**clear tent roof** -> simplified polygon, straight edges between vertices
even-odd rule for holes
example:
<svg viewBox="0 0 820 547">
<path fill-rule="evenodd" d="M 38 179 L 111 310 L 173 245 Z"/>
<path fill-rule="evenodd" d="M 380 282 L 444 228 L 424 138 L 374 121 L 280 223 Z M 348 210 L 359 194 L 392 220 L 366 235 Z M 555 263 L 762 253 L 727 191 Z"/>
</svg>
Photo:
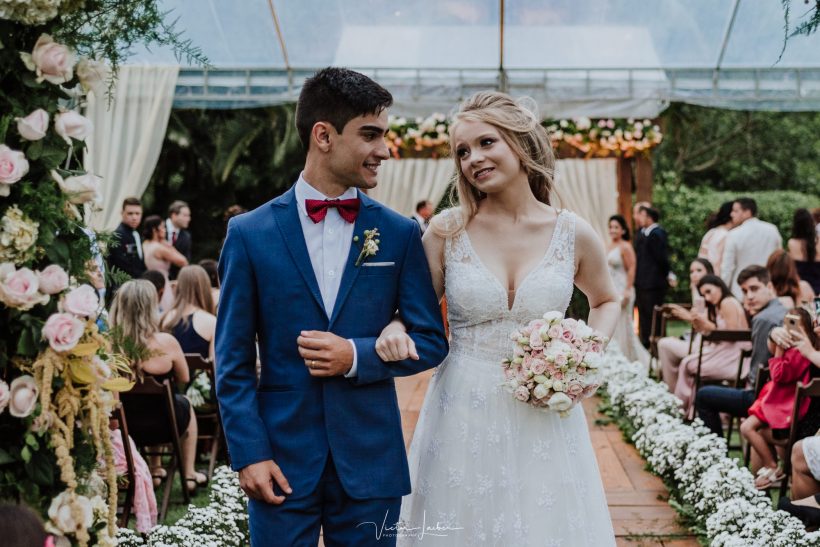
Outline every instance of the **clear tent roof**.
<svg viewBox="0 0 820 547">
<path fill-rule="evenodd" d="M 237 108 L 294 101 L 304 78 L 325 65 L 347 66 L 368 73 L 394 93 L 397 113 L 416 115 L 451 108 L 458 100 L 476 89 L 497 88 L 536 99 L 546 116 L 654 116 L 672 100 L 732 108 L 783 110 L 820 110 L 820 33 L 790 40 L 782 57 L 784 13 L 778 0 L 416 0 L 172 0 L 160 1 L 178 19 L 177 28 L 203 50 L 214 68 L 182 67 L 174 105 L 181 107 Z M 131 63 L 176 63 L 170 50 L 137 50 Z M 792 26 L 810 7 L 797 0 L 793 1 Z"/>
</svg>

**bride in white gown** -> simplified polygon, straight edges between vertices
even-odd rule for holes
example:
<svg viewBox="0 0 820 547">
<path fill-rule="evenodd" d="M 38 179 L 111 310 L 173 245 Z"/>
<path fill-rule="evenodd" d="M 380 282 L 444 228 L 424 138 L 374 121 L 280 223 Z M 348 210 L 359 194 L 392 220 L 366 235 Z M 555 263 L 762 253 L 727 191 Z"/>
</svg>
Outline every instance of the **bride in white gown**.
<svg viewBox="0 0 820 547">
<path fill-rule="evenodd" d="M 559 211 L 548 204 L 554 160 L 546 132 L 535 115 L 502 93 L 482 92 L 465 101 L 451 126 L 451 139 L 458 170 L 459 206 L 435 217 L 423 240 L 436 291 L 447 296 L 451 352 L 431 380 L 410 449 L 410 470 L 414 492 L 403 499 L 398 545 L 614 546 L 613 529 L 583 410 L 579 405 L 565 419 L 516 401 L 503 388 L 502 359 L 511 353 L 510 332 L 550 310 L 565 312 L 576 284 L 590 300 L 590 325 L 608 336 L 613 330 L 620 310 L 608 275 L 603 244 L 587 223 L 567 211 Z M 400 321 L 387 326 L 375 347 L 385 361 L 403 358 L 416 352 Z"/>
</svg>

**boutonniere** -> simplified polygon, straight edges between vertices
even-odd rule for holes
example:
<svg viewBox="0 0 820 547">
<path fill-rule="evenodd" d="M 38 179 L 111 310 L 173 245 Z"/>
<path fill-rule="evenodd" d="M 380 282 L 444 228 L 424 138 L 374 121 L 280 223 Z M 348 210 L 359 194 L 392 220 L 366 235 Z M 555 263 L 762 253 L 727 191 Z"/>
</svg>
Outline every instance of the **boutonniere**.
<svg viewBox="0 0 820 547">
<path fill-rule="evenodd" d="M 378 239 L 379 235 L 379 232 L 377 228 L 372 228 L 374 229 L 364 231 L 364 240 L 360 247 L 360 252 L 354 266 L 359 267 L 363 261 L 370 257 L 374 256 L 378 253 L 380 240 Z M 359 240 L 359 236 L 354 236 L 353 241 L 358 244 Z"/>
</svg>

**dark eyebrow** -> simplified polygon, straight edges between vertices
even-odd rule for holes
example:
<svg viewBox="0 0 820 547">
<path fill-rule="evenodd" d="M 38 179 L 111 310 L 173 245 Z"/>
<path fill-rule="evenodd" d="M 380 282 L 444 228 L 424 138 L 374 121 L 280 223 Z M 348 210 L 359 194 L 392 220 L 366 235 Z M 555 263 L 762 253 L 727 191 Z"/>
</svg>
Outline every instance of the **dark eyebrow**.
<svg viewBox="0 0 820 547">
<path fill-rule="evenodd" d="M 359 133 L 367 133 L 371 132 L 376 133 L 380 135 L 386 135 L 388 129 L 377 126 L 371 125 L 366 125 L 359 128 Z"/>
</svg>

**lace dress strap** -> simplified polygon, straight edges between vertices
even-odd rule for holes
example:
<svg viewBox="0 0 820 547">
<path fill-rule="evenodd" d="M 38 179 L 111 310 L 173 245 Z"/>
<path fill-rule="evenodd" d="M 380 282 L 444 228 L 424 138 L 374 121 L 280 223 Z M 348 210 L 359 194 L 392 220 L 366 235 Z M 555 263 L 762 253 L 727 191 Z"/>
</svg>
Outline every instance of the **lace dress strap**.
<svg viewBox="0 0 820 547">
<path fill-rule="evenodd" d="M 557 262 L 564 263 L 572 267 L 573 271 L 575 267 L 574 259 L 575 253 L 575 247 L 576 215 L 572 212 L 566 209 L 561 209 L 558 213 L 558 217 L 553 238 L 554 240 L 553 254 L 552 258 Z"/>
</svg>

